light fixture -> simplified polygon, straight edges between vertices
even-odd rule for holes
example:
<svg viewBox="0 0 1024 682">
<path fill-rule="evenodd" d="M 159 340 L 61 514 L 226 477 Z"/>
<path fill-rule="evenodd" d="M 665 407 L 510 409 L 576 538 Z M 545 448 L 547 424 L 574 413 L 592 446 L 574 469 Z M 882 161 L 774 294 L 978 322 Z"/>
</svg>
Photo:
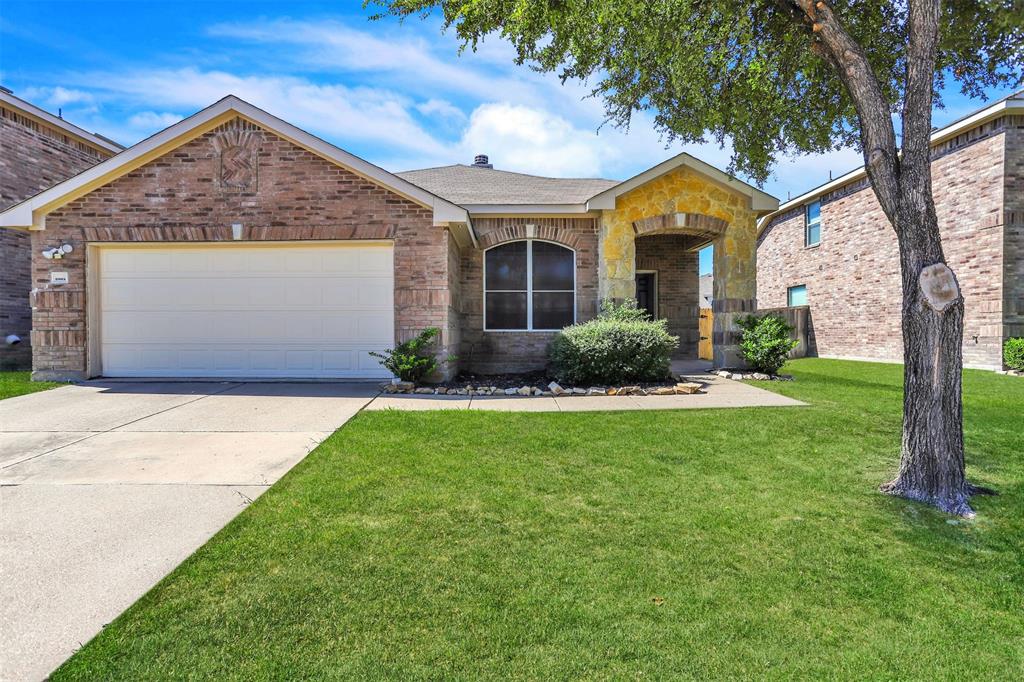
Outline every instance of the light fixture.
<svg viewBox="0 0 1024 682">
<path fill-rule="evenodd" d="M 42 256 L 47 259 L 62 259 L 64 255 L 71 253 L 73 249 L 72 245 L 64 243 L 61 246 L 44 249 L 41 253 Z"/>
</svg>

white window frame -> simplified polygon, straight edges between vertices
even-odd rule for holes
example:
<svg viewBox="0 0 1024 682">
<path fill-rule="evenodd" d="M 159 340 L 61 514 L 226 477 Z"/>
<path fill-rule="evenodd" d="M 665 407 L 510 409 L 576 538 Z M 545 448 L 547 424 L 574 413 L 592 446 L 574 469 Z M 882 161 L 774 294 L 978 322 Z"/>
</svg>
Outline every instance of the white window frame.
<svg viewBox="0 0 1024 682">
<path fill-rule="evenodd" d="M 533 329 L 533 293 L 572 293 L 572 324 L 576 324 L 577 316 L 577 255 L 576 250 L 564 244 L 549 240 L 530 238 L 506 241 L 487 248 L 483 253 L 482 301 L 483 317 L 483 328 L 485 332 L 499 333 L 508 332 L 516 333 L 529 332 L 557 332 L 561 329 Z M 527 287 L 525 291 L 527 298 L 527 327 L 522 329 L 489 329 L 487 322 L 487 293 L 523 293 L 523 290 L 488 290 L 487 285 L 487 253 L 492 249 L 519 242 L 527 242 L 527 264 L 526 283 Z M 573 274 L 572 291 L 566 290 L 533 290 L 533 242 L 543 242 L 552 244 L 572 252 Z"/>
<path fill-rule="evenodd" d="M 805 248 L 815 247 L 821 244 L 822 236 L 822 217 L 821 212 L 822 204 L 821 200 L 815 200 L 804 205 L 805 232 Z M 812 224 L 809 218 L 809 209 L 813 204 L 818 204 L 818 216 L 815 224 L 818 229 L 818 241 L 810 243 L 810 231 Z"/>
</svg>

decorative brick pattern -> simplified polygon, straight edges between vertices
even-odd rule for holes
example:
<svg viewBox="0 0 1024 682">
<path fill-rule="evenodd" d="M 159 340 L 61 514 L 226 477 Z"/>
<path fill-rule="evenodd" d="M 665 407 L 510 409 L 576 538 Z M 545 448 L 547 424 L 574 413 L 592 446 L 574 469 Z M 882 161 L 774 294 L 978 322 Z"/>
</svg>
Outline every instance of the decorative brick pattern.
<svg viewBox="0 0 1024 682">
<path fill-rule="evenodd" d="M 725 234 L 728 224 L 725 220 L 717 217 L 696 213 L 670 213 L 638 219 L 633 224 L 634 230 L 637 236 L 651 235 L 667 233 L 680 234 L 682 233 L 704 237 L 709 240 L 719 237 Z"/>
<path fill-rule="evenodd" d="M 110 151 L 94 148 L 11 108 L 0 106 L 0 211 L 5 209 L 49 187 L 98 163 L 111 155 Z M 0 339 L 14 333 L 22 338 L 22 343 L 15 346 L 0 345 L 0 369 L 23 369 L 31 366 L 31 344 L 32 312 L 29 300 L 31 285 L 31 238 L 27 232 L 5 229 L 0 229 L 0 318 Z"/>
<path fill-rule="evenodd" d="M 867 183 L 859 181 L 822 197 L 822 243 L 813 247 L 804 247 L 804 214 L 800 207 L 774 218 L 760 236 L 758 246 L 758 304 L 761 309 L 787 305 L 787 287 L 806 285 L 817 352 L 823 356 L 902 361 L 900 265 L 896 237 Z M 969 367 L 1000 368 L 1003 337 L 1024 319 L 1012 311 L 1021 298 L 1020 227 L 1003 226 L 1004 216 L 1021 209 L 1023 160 L 1020 117 L 1004 117 L 937 147 L 932 166 L 933 188 L 946 258 L 959 280 L 965 300 L 964 362 Z"/>
<path fill-rule="evenodd" d="M 244 241 L 360 239 L 390 239 L 394 241 L 396 341 L 406 339 L 431 325 L 443 329 L 442 353 L 458 345 L 457 330 L 450 322 L 450 311 L 456 307 L 450 286 L 452 237 L 446 229 L 432 225 L 432 210 L 418 205 L 264 130 L 256 153 L 259 165 L 259 188 L 222 187 L 217 181 L 220 159 L 211 139 L 221 131 L 214 129 L 48 215 L 45 231 L 33 233 L 33 280 L 40 291 L 35 298 L 34 370 L 39 377 L 80 377 L 86 372 L 86 316 L 85 275 L 88 243 L 118 241 L 160 242 L 231 241 L 231 224 L 242 223 Z M 70 242 L 76 249 L 62 261 L 47 261 L 38 254 L 45 245 Z M 51 270 L 68 271 L 71 283 L 57 288 L 48 284 Z"/>
<path fill-rule="evenodd" d="M 537 370 L 544 368 L 548 360 L 548 346 L 556 334 L 551 332 L 483 332 L 483 249 L 506 241 L 531 237 L 556 242 L 574 249 L 576 253 L 576 304 L 578 322 L 592 319 L 597 313 L 597 221 L 593 218 L 474 218 L 474 224 L 482 249 L 466 248 L 462 250 L 461 267 L 461 297 L 460 316 L 463 321 L 460 357 L 460 364 L 464 369 L 484 374 Z"/>
</svg>

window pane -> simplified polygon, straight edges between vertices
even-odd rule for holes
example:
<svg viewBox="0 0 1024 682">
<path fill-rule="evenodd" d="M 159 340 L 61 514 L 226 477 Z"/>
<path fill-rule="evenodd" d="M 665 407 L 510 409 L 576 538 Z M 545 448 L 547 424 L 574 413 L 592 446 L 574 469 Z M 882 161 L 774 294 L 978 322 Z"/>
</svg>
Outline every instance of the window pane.
<svg viewBox="0 0 1024 682">
<path fill-rule="evenodd" d="M 512 329 L 521 330 L 527 328 L 527 293 L 488 293 L 485 300 L 486 310 L 486 328 L 493 330 L 508 330 Z"/>
<path fill-rule="evenodd" d="M 560 329 L 573 323 L 574 318 L 573 303 L 574 295 L 570 293 L 534 293 L 533 298 L 533 328 L 540 330 Z"/>
<path fill-rule="evenodd" d="M 574 259 L 572 250 L 551 243 L 536 241 L 532 243 L 533 253 L 533 289 L 538 290 L 558 290 L 573 291 L 573 279 Z"/>
<path fill-rule="evenodd" d="M 807 226 L 807 245 L 814 245 L 820 243 L 820 233 L 821 229 L 820 222 Z"/>
<path fill-rule="evenodd" d="M 520 290 L 525 291 L 527 287 L 527 242 L 521 241 L 498 246 L 486 252 L 486 290 Z"/>
<path fill-rule="evenodd" d="M 805 285 L 788 288 L 788 306 L 800 306 L 807 305 L 807 293 Z"/>
<path fill-rule="evenodd" d="M 820 221 L 821 202 L 817 201 L 807 205 L 806 214 L 807 223 L 809 224 Z"/>
</svg>

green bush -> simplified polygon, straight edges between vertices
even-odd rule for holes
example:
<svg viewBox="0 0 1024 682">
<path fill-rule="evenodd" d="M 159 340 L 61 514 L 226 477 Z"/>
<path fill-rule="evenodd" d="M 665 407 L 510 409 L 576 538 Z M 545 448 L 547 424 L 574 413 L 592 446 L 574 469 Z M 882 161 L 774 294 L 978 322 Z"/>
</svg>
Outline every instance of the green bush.
<svg viewBox="0 0 1024 682">
<path fill-rule="evenodd" d="M 1024 371 L 1024 338 L 1010 338 L 1005 341 L 1003 349 L 1004 363 L 1011 369 L 1018 371 Z"/>
<path fill-rule="evenodd" d="M 551 364 L 556 378 L 561 382 L 574 385 L 606 385 L 663 380 L 669 376 L 671 354 L 678 346 L 678 337 L 668 334 L 666 320 L 650 320 L 646 312 L 638 309 L 633 305 L 605 305 L 601 314 L 594 320 L 564 328 L 553 341 L 551 349 Z"/>
<path fill-rule="evenodd" d="M 793 329 L 782 316 L 774 314 L 762 316 L 750 315 L 736 321 L 742 330 L 740 349 L 744 358 L 755 370 L 769 374 L 775 374 L 785 363 L 791 350 L 797 346 L 800 342 L 789 339 Z"/>
<path fill-rule="evenodd" d="M 440 365 L 434 353 L 434 342 L 441 331 L 437 328 L 432 327 L 425 329 L 417 336 L 398 345 L 393 349 L 387 349 L 382 353 L 370 352 L 371 356 L 378 358 L 380 364 L 402 380 L 412 382 L 420 382 L 434 374 Z"/>
</svg>

